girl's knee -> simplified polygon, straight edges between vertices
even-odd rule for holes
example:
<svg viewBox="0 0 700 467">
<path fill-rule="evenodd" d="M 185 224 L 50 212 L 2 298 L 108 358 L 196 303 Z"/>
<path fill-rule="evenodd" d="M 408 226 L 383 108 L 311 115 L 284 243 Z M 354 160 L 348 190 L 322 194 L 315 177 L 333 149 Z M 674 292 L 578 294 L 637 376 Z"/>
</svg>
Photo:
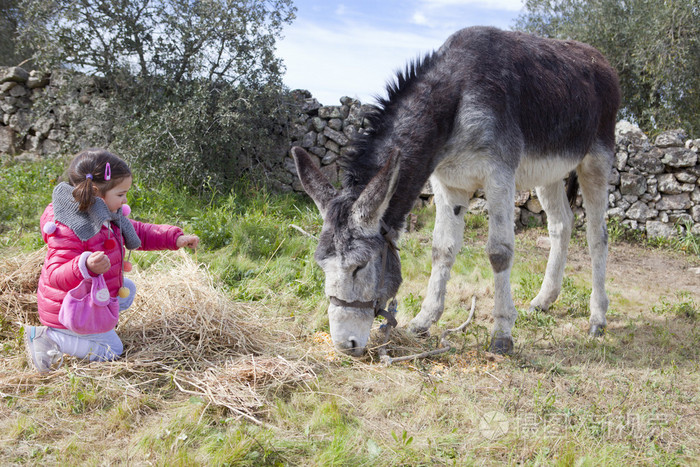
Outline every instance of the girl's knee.
<svg viewBox="0 0 700 467">
<path fill-rule="evenodd" d="M 121 296 L 119 299 L 119 306 L 121 312 L 129 308 L 133 303 L 136 293 L 136 286 L 134 282 L 128 278 L 124 278 L 124 287 L 129 290 L 129 296 L 122 298 Z"/>
</svg>

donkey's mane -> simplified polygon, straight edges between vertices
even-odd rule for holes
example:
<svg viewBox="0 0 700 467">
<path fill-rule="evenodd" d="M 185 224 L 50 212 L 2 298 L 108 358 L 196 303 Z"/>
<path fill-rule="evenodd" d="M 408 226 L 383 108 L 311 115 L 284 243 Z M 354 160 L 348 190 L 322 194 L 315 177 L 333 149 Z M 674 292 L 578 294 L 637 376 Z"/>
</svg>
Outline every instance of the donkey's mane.
<svg viewBox="0 0 700 467">
<path fill-rule="evenodd" d="M 368 105 L 363 117 L 369 121 L 369 129 L 365 132 L 359 133 L 354 137 L 350 146 L 350 150 L 341 157 L 338 162 L 344 173 L 343 187 L 363 187 L 379 169 L 385 161 L 376 159 L 376 154 L 373 150 L 377 137 L 391 131 L 397 108 L 402 99 L 409 93 L 416 81 L 436 64 L 436 51 L 409 61 L 404 70 L 398 70 L 394 79 L 387 83 L 386 87 L 387 97 L 375 96 L 376 104 Z"/>
</svg>

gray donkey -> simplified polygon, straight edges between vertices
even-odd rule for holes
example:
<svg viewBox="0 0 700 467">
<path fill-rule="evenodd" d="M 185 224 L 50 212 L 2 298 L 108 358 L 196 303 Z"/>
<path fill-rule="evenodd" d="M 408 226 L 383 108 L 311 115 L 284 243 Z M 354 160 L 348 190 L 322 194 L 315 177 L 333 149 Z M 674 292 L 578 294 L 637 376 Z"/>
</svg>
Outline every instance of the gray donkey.
<svg viewBox="0 0 700 467">
<path fill-rule="evenodd" d="M 355 357 L 364 354 L 374 319 L 397 292 L 402 280 L 395 240 L 427 179 L 431 180 L 436 206 L 436 222 L 433 236 L 432 267 L 427 294 L 419 313 L 409 324 L 409 330 L 424 334 L 443 314 L 447 279 L 463 241 L 464 208 L 477 188 L 485 190 L 489 218 L 486 251 L 496 277 L 491 352 L 504 353 L 513 351 L 512 329 L 518 315 L 511 296 L 510 279 L 514 248 L 514 201 L 516 189 L 535 188 L 547 215 L 551 248 L 542 287 L 529 307 L 547 310 L 560 293 L 573 220 L 563 179 L 574 170 L 582 191 L 587 220 L 587 236 L 592 262 L 590 334 L 595 337 L 604 331 L 608 301 L 605 290 L 607 247 L 606 213 L 608 180 L 614 156 L 614 129 L 620 97 L 617 75 L 602 54 L 584 43 L 539 38 L 519 32 L 509 32 L 487 27 L 472 27 L 455 32 L 437 51 L 409 64 L 388 87 L 388 98 L 380 98 L 370 115 L 371 131 L 354 139 L 351 150 L 341 161 L 344 174 L 342 188 L 336 189 L 323 175 L 302 148 L 294 147 L 292 153 L 302 185 L 320 210 L 324 222 L 314 258 L 325 273 L 325 290 L 330 300 L 328 312 L 332 339 L 336 348 Z"/>
</svg>

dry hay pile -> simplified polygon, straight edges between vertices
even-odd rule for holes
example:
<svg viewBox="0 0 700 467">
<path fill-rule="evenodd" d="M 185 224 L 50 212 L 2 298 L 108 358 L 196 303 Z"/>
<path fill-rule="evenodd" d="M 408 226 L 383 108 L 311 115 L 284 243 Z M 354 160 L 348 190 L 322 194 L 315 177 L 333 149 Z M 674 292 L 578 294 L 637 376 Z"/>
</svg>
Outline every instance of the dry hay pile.
<svg viewBox="0 0 700 467">
<path fill-rule="evenodd" d="M 282 388 L 306 383 L 316 377 L 312 365 L 298 358 L 287 359 L 279 356 L 300 354 L 296 346 L 302 345 L 289 330 L 290 325 L 274 317 L 258 304 L 234 302 L 216 287 L 209 271 L 184 252 L 160 252 L 158 260 L 145 271 L 136 269 L 125 275 L 136 283 L 137 294 L 133 305 L 122 313 L 117 331 L 124 344 L 124 353 L 121 360 L 107 363 L 90 363 L 73 359 L 64 360 L 64 365 L 47 377 L 54 380 L 69 371 L 97 380 L 110 380 L 109 385 L 121 384 L 125 392 L 153 390 L 153 385 L 169 385 L 173 380 L 183 393 L 200 395 L 213 404 L 224 406 L 240 416 L 256 421 L 270 395 Z M 3 342 L 16 340 L 18 326 L 8 324 L 38 324 L 36 313 L 36 285 L 45 253 L 43 249 L 29 255 L 0 260 L 0 320 Z M 26 369 L 20 362 L 25 357 L 17 351 L 13 363 L 7 358 L 0 373 L 0 394 L 24 392 L 41 383 L 42 378 Z"/>
<path fill-rule="evenodd" d="M 9 322 L 16 322 L 38 324 L 36 291 L 40 273 L 46 253 L 46 247 L 29 254 L 22 254 L 0 259 L 0 319 Z M 0 331 L 5 332 L 4 326 Z M 1 333 L 0 336 L 6 337 Z"/>
</svg>

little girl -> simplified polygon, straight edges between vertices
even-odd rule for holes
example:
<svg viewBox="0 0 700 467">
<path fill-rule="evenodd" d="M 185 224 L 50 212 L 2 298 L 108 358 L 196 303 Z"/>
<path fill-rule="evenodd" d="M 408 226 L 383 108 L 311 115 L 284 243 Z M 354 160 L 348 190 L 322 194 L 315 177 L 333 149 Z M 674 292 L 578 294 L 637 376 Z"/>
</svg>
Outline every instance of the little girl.
<svg viewBox="0 0 700 467">
<path fill-rule="evenodd" d="M 39 319 L 44 326 L 30 326 L 25 329 L 25 340 L 28 362 L 41 373 L 47 372 L 65 354 L 96 361 L 107 361 L 117 359 L 123 351 L 123 346 L 114 329 L 101 334 L 78 334 L 69 330 L 59 322 L 58 316 L 63 301 L 69 291 L 75 288 L 86 278 L 102 274 L 112 297 L 119 297 L 119 308 L 122 312 L 132 304 L 135 293 L 135 284 L 122 276 L 125 248 L 147 250 L 178 249 L 185 246 L 195 250 L 200 239 L 193 235 L 184 235 L 181 229 L 175 226 L 147 224 L 126 218 L 121 210 L 132 183 L 131 171 L 123 160 L 103 149 L 88 149 L 77 154 L 67 170 L 68 183 L 62 181 L 53 191 L 52 203 L 47 206 L 41 218 L 42 238 L 49 246 L 39 281 L 37 294 Z"/>
</svg>

